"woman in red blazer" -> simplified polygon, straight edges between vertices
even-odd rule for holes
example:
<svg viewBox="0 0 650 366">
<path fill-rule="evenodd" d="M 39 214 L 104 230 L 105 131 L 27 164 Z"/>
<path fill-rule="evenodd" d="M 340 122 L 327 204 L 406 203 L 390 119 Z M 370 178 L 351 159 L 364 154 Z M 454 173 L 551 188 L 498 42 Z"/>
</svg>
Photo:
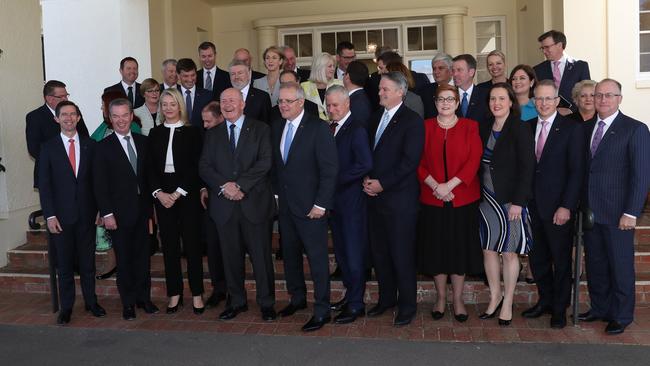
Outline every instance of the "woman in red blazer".
<svg viewBox="0 0 650 366">
<path fill-rule="evenodd" d="M 446 282 L 450 275 L 453 291 L 453 309 L 455 319 L 461 322 L 467 321 L 468 316 L 462 298 L 465 274 L 481 273 L 483 269 L 483 261 L 479 238 L 478 203 L 480 196 L 480 185 L 477 173 L 479 168 L 482 154 L 482 145 L 479 133 L 478 123 L 474 120 L 457 117 L 455 112 L 459 105 L 459 94 L 455 87 L 448 85 L 438 85 L 435 96 L 435 103 L 439 113 L 437 117 L 425 121 L 425 147 L 418 170 L 418 177 L 421 183 L 420 198 L 422 205 L 418 228 L 418 261 L 420 272 L 434 276 L 438 298 L 431 316 L 435 319 L 441 319 L 444 315 L 446 304 Z"/>
</svg>

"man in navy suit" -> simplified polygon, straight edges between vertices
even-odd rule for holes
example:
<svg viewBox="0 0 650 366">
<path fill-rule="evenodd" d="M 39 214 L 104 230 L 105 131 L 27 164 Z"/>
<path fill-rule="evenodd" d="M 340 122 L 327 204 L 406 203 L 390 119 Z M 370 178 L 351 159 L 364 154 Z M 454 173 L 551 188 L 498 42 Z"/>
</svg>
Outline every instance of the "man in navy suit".
<svg viewBox="0 0 650 366">
<path fill-rule="evenodd" d="M 559 94 L 561 98 L 558 111 L 565 116 L 578 108 L 573 105 L 572 90 L 577 82 L 590 79 L 590 73 L 588 63 L 581 60 L 576 60 L 563 53 L 567 43 L 566 36 L 561 32 L 555 30 L 551 30 L 539 36 L 540 48 L 544 55 L 546 60 L 533 67 L 538 81 L 548 79 L 554 81 L 556 86 L 559 90 Z"/>
<path fill-rule="evenodd" d="M 529 203 L 534 240 L 534 245 L 529 255 L 529 260 L 538 290 L 539 299 L 536 305 L 524 311 L 521 315 L 527 318 L 536 318 L 545 313 L 552 313 L 550 325 L 553 329 L 566 327 L 566 307 L 570 305 L 571 285 L 571 264 L 573 244 L 573 217 L 577 208 L 584 174 L 584 139 L 582 126 L 575 121 L 564 117 L 557 112 L 559 102 L 558 91 L 552 80 L 542 80 L 536 84 L 534 100 L 539 117 L 527 121 L 534 134 L 537 161 L 533 186 L 534 197 Z"/>
<path fill-rule="evenodd" d="M 475 87 L 474 83 L 474 79 L 476 71 L 477 63 L 476 59 L 471 55 L 467 54 L 462 54 L 453 58 L 452 72 L 454 84 L 458 89 L 461 100 L 457 112 L 457 116 L 472 119 L 480 123 L 486 122 L 488 115 L 487 93 L 484 89 Z"/>
<path fill-rule="evenodd" d="M 93 173 L 93 181 L 96 201 L 105 227 L 110 233 L 117 263 L 117 285 L 123 307 L 122 317 L 126 320 L 135 320 L 135 306 L 143 309 L 147 313 L 158 313 L 158 309 L 151 301 L 150 254 L 147 223 L 152 211 L 152 199 L 146 178 L 148 155 L 148 146 L 146 136 L 131 133 L 130 128 L 133 117 L 133 110 L 129 100 L 120 98 L 111 102 L 109 106 L 109 117 L 113 127 L 114 133 L 106 137 L 97 145 Z"/>
<path fill-rule="evenodd" d="M 337 262 L 342 274 L 342 281 L 346 288 L 346 293 L 341 313 L 334 318 L 336 324 L 343 324 L 355 321 L 357 317 L 365 315 L 365 307 L 364 303 L 366 258 L 368 254 L 367 231 L 367 216 L 366 197 L 362 190 L 363 178 L 369 173 L 372 166 L 372 159 L 366 130 L 351 112 L 348 92 L 343 86 L 331 86 L 326 93 L 326 106 L 331 121 L 330 128 L 335 137 L 337 147 L 339 167 L 333 208 L 330 213 L 330 223 Z"/>
<path fill-rule="evenodd" d="M 218 101 L 222 91 L 228 88 L 232 87 L 228 72 L 220 69 L 216 65 L 216 46 L 211 42 L 207 41 L 201 43 L 198 48 L 199 57 L 202 65 L 202 69 L 198 70 L 196 84 L 199 89 L 204 89 L 210 92 L 212 100 Z"/>
<path fill-rule="evenodd" d="M 186 58 L 178 60 L 177 66 L 176 66 L 180 81 L 178 88 L 185 102 L 188 116 L 190 123 L 201 131 L 203 131 L 202 109 L 211 101 L 211 93 L 208 91 L 199 87 L 196 83 L 197 79 L 196 65 L 192 59 Z"/>
<path fill-rule="evenodd" d="M 303 331 L 313 331 L 319 329 L 331 320 L 330 311 L 330 290 L 328 262 L 326 211 L 332 209 L 338 169 L 336 143 L 326 123 L 304 112 L 304 92 L 298 83 L 285 83 L 280 85 L 279 102 L 280 110 L 283 118 L 272 125 L 272 144 L 275 188 L 278 196 L 279 218 L 287 289 L 291 297 L 290 304 L 278 313 L 284 317 L 292 315 L 298 310 L 306 308 L 307 289 L 304 281 L 303 264 L 303 250 L 307 254 L 314 290 L 314 309 L 312 318 L 302 327 Z"/>
<path fill-rule="evenodd" d="M 31 157 L 35 160 L 34 173 L 34 188 L 38 188 L 38 164 L 41 146 L 45 142 L 49 140 L 60 133 L 60 127 L 55 118 L 55 110 L 58 104 L 63 101 L 67 101 L 69 95 L 63 82 L 56 80 L 48 80 L 43 87 L 43 96 L 45 103 L 41 106 L 30 112 L 26 116 L 26 139 L 28 151 Z M 88 131 L 83 120 L 80 115 L 80 120 L 77 124 L 76 128 L 81 137 L 89 137 Z"/>
<path fill-rule="evenodd" d="M 131 102 L 135 109 L 144 104 L 144 98 L 140 91 L 140 83 L 135 82 L 138 77 L 138 63 L 136 59 L 130 56 L 123 58 L 120 62 L 120 67 L 119 71 L 122 77 L 121 81 L 114 85 L 104 88 L 104 94 L 108 91 L 117 91 L 123 93 L 126 98 Z"/>
<path fill-rule="evenodd" d="M 55 118 L 60 126 L 60 133 L 49 140 L 42 146 L 39 165 L 41 182 L 39 193 L 43 215 L 46 219 L 51 243 L 56 249 L 56 255 L 61 307 L 56 324 L 64 325 L 69 323 L 75 299 L 74 264 L 78 262 L 82 291 L 86 309 L 97 317 L 104 317 L 107 313 L 97 302 L 95 291 L 95 266 L 94 249 L 95 221 L 97 211 L 93 194 L 91 170 L 95 144 L 89 137 L 78 134 L 76 127 L 80 119 L 76 105 L 68 100 L 57 104 Z"/>
<path fill-rule="evenodd" d="M 407 81 L 400 72 L 390 72 L 382 75 L 379 87 L 380 102 L 383 108 L 375 113 L 370 122 L 371 147 L 373 148 L 373 168 L 363 182 L 364 191 L 368 196 L 368 223 L 371 254 L 379 286 L 379 302 L 368 311 L 368 316 L 378 316 L 397 305 L 398 309 L 393 325 L 400 326 L 409 324 L 416 315 L 416 299 L 417 295 L 415 255 L 415 238 L 417 214 L 419 207 L 419 185 L 417 177 L 417 171 L 424 144 L 424 126 L 422 118 L 403 104 L 403 98 L 407 91 Z"/>
<path fill-rule="evenodd" d="M 605 330 L 609 334 L 621 334 L 632 321 L 635 302 L 634 241 L 634 229 L 642 212 L 650 184 L 650 134 L 645 124 L 623 114 L 619 109 L 622 98 L 620 83 L 612 79 L 604 79 L 595 86 L 595 97 L 596 119 L 585 125 L 586 147 L 586 171 L 583 204 L 593 212 L 594 226 L 585 232 L 585 260 L 591 306 L 589 311 L 579 315 L 579 319 L 584 321 L 605 320 L 609 322 Z"/>
<path fill-rule="evenodd" d="M 270 95 L 265 91 L 253 87 L 251 83 L 251 69 L 245 62 L 238 60 L 233 60 L 228 67 L 231 83 L 234 87 L 240 91 L 244 99 L 245 105 L 244 114 L 250 118 L 270 124 L 271 104 Z"/>
<path fill-rule="evenodd" d="M 364 87 L 368 79 L 368 68 L 362 61 L 353 61 L 348 64 L 343 80 L 343 83 L 349 94 L 349 100 L 350 108 L 355 120 L 359 122 L 365 128 L 367 128 L 368 121 L 372 112 L 370 101 L 364 89 Z"/>
</svg>

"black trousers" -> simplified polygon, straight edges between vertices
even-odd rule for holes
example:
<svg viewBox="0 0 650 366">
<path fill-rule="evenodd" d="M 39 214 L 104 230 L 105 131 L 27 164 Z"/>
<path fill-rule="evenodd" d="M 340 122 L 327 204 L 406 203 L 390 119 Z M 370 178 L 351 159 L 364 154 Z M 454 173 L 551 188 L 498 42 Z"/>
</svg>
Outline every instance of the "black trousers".
<svg viewBox="0 0 650 366">
<path fill-rule="evenodd" d="M 224 266 L 219 237 L 216 226 L 216 224 L 210 216 L 207 210 L 204 210 L 202 223 L 207 255 L 207 259 L 213 292 L 217 294 L 226 294 L 226 281 L 224 271 Z"/>
<path fill-rule="evenodd" d="M 116 280 L 118 289 L 123 306 L 133 306 L 138 302 L 143 302 L 150 301 L 151 280 L 150 273 L 150 247 L 148 239 L 148 229 L 147 225 L 149 216 L 139 218 L 135 225 L 131 226 L 120 224 L 119 217 L 116 217 L 118 226 L 117 230 L 110 231 L 113 247 L 115 252 L 117 267 L 117 276 Z"/>
<path fill-rule="evenodd" d="M 68 225 L 62 225 L 62 231 L 58 234 L 50 234 L 51 243 L 55 246 L 57 265 L 58 283 L 60 298 L 61 309 L 64 311 L 71 311 L 74 305 L 75 299 L 75 288 L 74 271 L 75 263 L 78 263 L 80 277 L 81 289 L 85 304 L 89 306 L 94 305 L 97 301 L 95 290 L 95 226 L 91 224 L 86 224 L 76 223 Z"/>
<path fill-rule="evenodd" d="M 303 247 L 308 259 L 314 290 L 314 316 L 323 317 L 330 314 L 330 291 L 327 238 L 328 227 L 326 216 L 319 219 L 312 219 L 300 217 L 287 213 L 280 213 L 279 220 L 280 225 L 285 275 L 287 289 L 291 297 L 291 303 L 296 304 L 304 303 L 306 299 L 306 289 L 303 266 Z"/>
<path fill-rule="evenodd" d="M 554 225 L 552 220 L 542 220 L 535 211 L 531 209 L 531 219 L 533 235 L 533 246 L 529 254 L 529 260 L 531 268 L 539 293 L 539 303 L 545 307 L 550 307 L 555 314 L 565 314 L 566 308 L 570 305 L 572 269 L 572 253 L 574 220 L 570 220 L 563 225 Z"/>
<path fill-rule="evenodd" d="M 252 223 L 242 214 L 240 205 L 235 205 L 230 218 L 223 226 L 218 226 L 217 230 L 220 240 L 227 286 L 231 301 L 230 305 L 235 307 L 245 305 L 247 301 L 245 285 L 245 253 L 248 252 L 252 266 L 256 284 L 256 301 L 262 307 L 272 307 L 275 303 L 275 283 L 271 244 L 268 235 L 268 220 L 260 223 Z"/>
</svg>

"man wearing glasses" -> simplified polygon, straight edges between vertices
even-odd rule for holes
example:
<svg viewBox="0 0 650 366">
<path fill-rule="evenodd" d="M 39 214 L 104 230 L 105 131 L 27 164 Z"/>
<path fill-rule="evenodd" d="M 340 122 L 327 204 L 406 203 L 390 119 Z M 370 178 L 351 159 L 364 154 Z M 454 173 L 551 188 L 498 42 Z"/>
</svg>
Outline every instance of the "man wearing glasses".
<svg viewBox="0 0 650 366">
<path fill-rule="evenodd" d="M 572 101 L 571 91 L 575 84 L 582 80 L 589 80 L 590 76 L 589 67 L 587 62 L 580 60 L 575 60 L 564 52 L 567 42 L 565 34 L 559 31 L 551 30 L 539 36 L 540 48 L 544 55 L 546 60 L 533 67 L 538 81 L 547 79 L 553 80 L 559 91 L 560 101 L 558 111 L 563 115 L 569 114 L 578 108 L 569 101 Z"/>
<path fill-rule="evenodd" d="M 343 79 L 348 66 L 352 61 L 356 60 L 356 55 L 355 51 L 354 46 L 351 42 L 347 41 L 342 41 L 337 45 L 336 52 L 336 57 L 337 67 L 335 77 L 337 79 Z"/>
<path fill-rule="evenodd" d="M 38 161 L 41 145 L 55 136 L 60 133 L 60 127 L 55 118 L 55 109 L 60 102 L 68 100 L 69 95 L 63 82 L 56 80 L 51 80 L 45 83 L 43 90 L 43 94 L 45 103 L 41 106 L 30 112 L 26 116 L 26 138 L 29 155 L 35 160 L 34 175 L 34 188 L 38 188 Z M 88 131 L 82 117 L 76 127 L 80 136 L 89 137 Z"/>
</svg>

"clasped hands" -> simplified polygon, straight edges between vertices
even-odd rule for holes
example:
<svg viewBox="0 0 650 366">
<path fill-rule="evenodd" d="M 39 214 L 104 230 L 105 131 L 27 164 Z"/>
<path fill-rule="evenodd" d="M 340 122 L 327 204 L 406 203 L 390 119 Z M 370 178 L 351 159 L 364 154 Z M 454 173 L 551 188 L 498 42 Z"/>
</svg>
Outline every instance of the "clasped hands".
<svg viewBox="0 0 650 366">
<path fill-rule="evenodd" d="M 436 198 L 445 202 L 449 202 L 453 200 L 455 196 L 452 192 L 452 188 L 449 186 L 448 182 L 446 183 L 439 183 L 434 189 L 432 186 L 433 194 Z"/>
<path fill-rule="evenodd" d="M 171 193 L 166 193 L 162 191 L 159 191 L 156 195 L 156 197 L 165 208 L 171 208 L 175 203 L 177 199 L 181 197 L 181 194 L 177 192 L 176 191 L 170 194 Z"/>
<path fill-rule="evenodd" d="M 238 201 L 243 199 L 244 198 L 244 194 L 241 190 L 239 186 L 234 182 L 226 182 L 222 187 L 222 191 L 225 198 L 229 200 Z"/>
<path fill-rule="evenodd" d="M 383 188 L 381 184 L 378 179 L 372 179 L 367 176 L 364 179 L 362 184 L 363 190 L 367 195 L 372 196 L 376 196 L 383 191 Z"/>
</svg>

